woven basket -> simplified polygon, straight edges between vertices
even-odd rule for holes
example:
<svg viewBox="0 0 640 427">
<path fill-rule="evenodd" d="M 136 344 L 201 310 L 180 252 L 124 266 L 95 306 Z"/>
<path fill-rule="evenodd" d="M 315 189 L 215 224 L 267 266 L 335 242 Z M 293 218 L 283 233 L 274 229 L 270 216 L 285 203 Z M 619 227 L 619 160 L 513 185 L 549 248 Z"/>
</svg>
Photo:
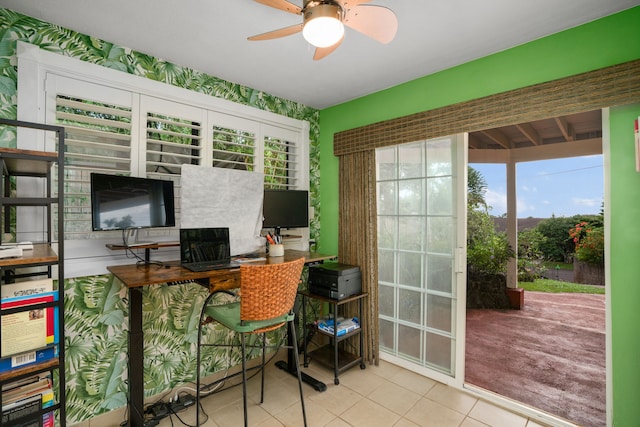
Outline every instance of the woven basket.
<svg viewBox="0 0 640 427">
<path fill-rule="evenodd" d="M 240 319 L 244 321 L 251 321 L 273 319 L 289 313 L 293 308 L 305 260 L 301 258 L 293 261 L 274 264 L 256 265 L 243 264 L 240 268 L 241 291 L 240 306 Z M 258 332 L 276 329 L 280 324 Z"/>
</svg>

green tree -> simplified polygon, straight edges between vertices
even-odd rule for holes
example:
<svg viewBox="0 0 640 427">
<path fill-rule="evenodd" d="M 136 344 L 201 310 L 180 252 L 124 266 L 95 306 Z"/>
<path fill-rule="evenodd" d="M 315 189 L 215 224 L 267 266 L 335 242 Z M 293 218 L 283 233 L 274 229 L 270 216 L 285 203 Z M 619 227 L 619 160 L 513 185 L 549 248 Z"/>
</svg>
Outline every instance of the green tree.
<svg viewBox="0 0 640 427">
<path fill-rule="evenodd" d="M 591 264 L 600 265 L 604 265 L 604 228 L 598 228 L 590 230 L 587 234 L 581 241 L 576 250 L 576 258 L 581 261 Z"/>
<path fill-rule="evenodd" d="M 546 269 L 543 264 L 544 258 L 543 254 L 540 248 L 548 239 L 535 228 L 522 231 L 518 233 L 518 280 L 521 281 L 531 282 L 540 277 Z"/>
<path fill-rule="evenodd" d="M 569 235 L 575 246 L 575 256 L 577 260 L 591 264 L 600 265 L 604 265 L 604 227 L 598 225 L 594 227 L 593 225 L 586 221 L 582 221 L 569 231 Z"/>
<path fill-rule="evenodd" d="M 541 221 L 536 228 L 542 235 L 546 237 L 546 240 L 540 244 L 540 249 L 545 259 L 552 261 L 563 262 L 571 262 L 575 249 L 575 244 L 572 238 L 570 237 L 569 232 L 577 224 L 581 222 L 586 221 L 595 228 L 603 226 L 603 215 L 576 215 L 571 217 L 553 217 Z"/>
<path fill-rule="evenodd" d="M 478 210 L 468 210 L 467 260 L 468 268 L 476 272 L 495 273 L 505 272 L 508 259 L 513 257 L 514 253 L 508 243 L 505 233 L 496 232 L 493 222 L 490 216 L 486 211 Z"/>
<path fill-rule="evenodd" d="M 469 209 L 484 207 L 486 211 L 488 207 L 484 196 L 488 187 L 485 179 L 480 172 L 471 167 L 468 167 L 468 201 L 467 201 Z"/>
<path fill-rule="evenodd" d="M 482 175 L 473 168 L 469 167 L 468 191 L 467 232 L 467 263 L 470 270 L 478 272 L 493 273 L 505 272 L 508 259 L 515 255 L 509 245 L 505 233 L 496 232 L 493 221 L 488 212 L 488 207 L 484 197 L 487 187 L 486 181 Z"/>
</svg>

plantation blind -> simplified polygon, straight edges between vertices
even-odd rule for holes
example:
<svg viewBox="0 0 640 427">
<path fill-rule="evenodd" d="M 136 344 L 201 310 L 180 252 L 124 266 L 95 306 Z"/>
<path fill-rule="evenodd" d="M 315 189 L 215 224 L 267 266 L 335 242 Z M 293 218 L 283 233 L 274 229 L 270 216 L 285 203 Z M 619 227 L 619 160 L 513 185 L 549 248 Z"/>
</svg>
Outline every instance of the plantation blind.
<svg viewBox="0 0 640 427">
<path fill-rule="evenodd" d="M 298 178 L 299 156 L 297 153 L 295 143 L 282 138 L 266 136 L 264 139 L 264 166 L 265 184 L 268 188 L 281 189 L 292 189 L 301 184 Z"/>
<path fill-rule="evenodd" d="M 256 171 L 257 157 L 259 153 L 258 140 L 258 136 L 260 129 L 260 125 L 255 122 L 244 118 L 216 112 L 210 112 L 209 116 L 210 128 L 212 137 L 210 166 L 251 171 Z"/>
<path fill-rule="evenodd" d="M 202 126 L 200 122 L 155 112 L 147 112 L 146 129 L 146 152 L 145 167 L 147 177 L 161 178 L 167 175 L 180 175 L 180 165 L 185 163 L 196 165 L 200 164 Z"/>
<path fill-rule="evenodd" d="M 91 172 L 130 174 L 131 166 L 131 107 L 88 98 L 58 94 L 55 101 L 56 123 L 65 126 L 65 182 L 64 201 L 65 231 L 67 239 L 84 238 L 91 230 L 91 208 L 89 194 Z M 55 182 L 53 189 L 58 188 Z M 52 175 L 57 178 L 57 172 Z M 58 222 L 54 219 L 54 225 Z"/>
<path fill-rule="evenodd" d="M 238 169 L 256 172 L 265 172 L 265 183 L 280 188 L 308 188 L 305 138 L 299 129 L 286 124 L 281 127 L 274 121 L 267 123 L 248 117 L 220 112 L 187 103 L 136 92 L 129 87 L 123 89 L 50 73 L 47 78 L 45 88 L 46 111 L 52 113 L 51 120 L 66 128 L 65 164 L 65 240 L 94 239 L 91 228 L 90 177 L 92 172 L 127 175 L 170 180 L 174 181 L 176 220 L 181 220 L 181 166 L 185 164 Z M 100 238 L 108 236 L 103 231 Z"/>
</svg>

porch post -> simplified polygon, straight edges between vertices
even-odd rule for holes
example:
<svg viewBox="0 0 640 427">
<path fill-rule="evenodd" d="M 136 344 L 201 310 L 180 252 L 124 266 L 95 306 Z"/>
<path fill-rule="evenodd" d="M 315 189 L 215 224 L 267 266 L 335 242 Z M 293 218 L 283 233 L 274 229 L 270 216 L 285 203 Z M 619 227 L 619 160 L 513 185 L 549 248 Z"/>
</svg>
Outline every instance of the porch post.
<svg viewBox="0 0 640 427">
<path fill-rule="evenodd" d="M 507 238 L 510 246 L 516 253 L 516 257 L 509 259 L 507 266 L 507 288 L 517 288 L 517 249 L 518 245 L 517 238 L 517 201 L 516 178 L 516 163 L 510 155 L 506 165 L 507 199 Z"/>
</svg>

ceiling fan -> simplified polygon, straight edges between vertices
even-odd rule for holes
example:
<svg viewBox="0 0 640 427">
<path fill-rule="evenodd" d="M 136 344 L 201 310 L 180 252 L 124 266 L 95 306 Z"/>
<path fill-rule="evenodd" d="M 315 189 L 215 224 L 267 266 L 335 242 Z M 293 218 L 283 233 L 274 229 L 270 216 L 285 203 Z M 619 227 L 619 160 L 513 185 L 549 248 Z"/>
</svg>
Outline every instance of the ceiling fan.
<svg viewBox="0 0 640 427">
<path fill-rule="evenodd" d="M 373 5 L 364 5 L 371 0 L 304 0 L 302 8 L 286 0 L 254 0 L 257 2 L 283 11 L 302 16 L 304 21 L 298 24 L 274 30 L 247 38 L 252 41 L 273 39 L 287 36 L 302 32 L 305 39 L 316 47 L 313 59 L 319 60 L 325 57 L 337 49 L 344 39 L 344 25 L 353 29 L 383 44 L 389 43 L 395 36 L 398 25 L 396 14 L 386 7 Z"/>
</svg>

